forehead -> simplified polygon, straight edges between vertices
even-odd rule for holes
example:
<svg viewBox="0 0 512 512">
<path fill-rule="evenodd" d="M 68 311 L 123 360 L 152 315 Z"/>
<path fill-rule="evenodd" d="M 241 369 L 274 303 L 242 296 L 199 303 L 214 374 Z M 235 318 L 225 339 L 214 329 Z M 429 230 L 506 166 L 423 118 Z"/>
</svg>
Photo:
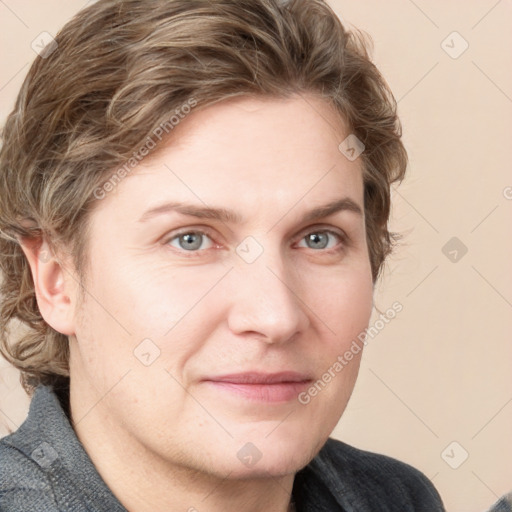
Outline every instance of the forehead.
<svg viewBox="0 0 512 512">
<path fill-rule="evenodd" d="M 297 95 L 287 99 L 244 98 L 225 101 L 191 113 L 181 121 L 153 155 L 149 155 L 115 187 L 107 200 L 134 209 L 134 197 L 142 208 L 160 200 L 168 199 L 216 205 L 228 205 L 255 214 L 266 209 L 275 213 L 281 205 L 288 208 L 298 202 L 305 206 L 349 195 L 354 201 L 362 201 L 362 159 L 348 160 L 340 150 L 338 145 L 349 135 L 343 118 L 325 101 L 315 96 Z"/>
<path fill-rule="evenodd" d="M 224 156 L 231 161 L 236 161 L 250 150 L 252 158 L 255 162 L 271 157 L 274 162 L 280 163 L 279 154 L 284 159 L 298 158 L 304 152 L 329 146 L 337 155 L 340 142 L 346 138 L 348 132 L 345 120 L 327 101 L 311 94 L 297 94 L 288 98 L 254 97 L 235 98 L 211 105 L 199 111 L 193 111 L 176 126 L 169 141 L 169 145 L 175 148 L 187 146 L 191 152 L 198 148 L 211 150 L 213 145 L 219 147 L 216 153 L 217 161 Z M 238 144 L 243 144 L 243 151 L 237 151 Z M 151 157 L 147 163 L 151 165 Z"/>
</svg>

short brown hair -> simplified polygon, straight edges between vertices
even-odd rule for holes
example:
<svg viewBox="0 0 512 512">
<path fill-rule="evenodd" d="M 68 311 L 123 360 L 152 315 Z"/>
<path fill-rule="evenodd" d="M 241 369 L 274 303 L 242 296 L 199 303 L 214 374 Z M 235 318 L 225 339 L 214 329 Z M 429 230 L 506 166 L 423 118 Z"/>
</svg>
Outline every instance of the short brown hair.
<svg viewBox="0 0 512 512">
<path fill-rule="evenodd" d="M 121 169 L 162 125 L 171 136 L 170 117 L 193 100 L 196 110 L 230 98 L 246 96 L 286 98 L 294 94 L 314 93 L 333 105 L 365 148 L 362 157 L 367 238 L 374 282 L 392 246 L 393 236 L 388 230 L 391 183 L 403 177 L 407 161 L 393 95 L 369 56 L 370 37 L 358 31 L 347 31 L 330 7 L 323 0 L 100 0 L 77 14 L 57 35 L 55 45 L 36 58 L 22 86 L 14 108 L 3 129 L 0 157 L 0 269 L 2 273 L 0 317 L 0 350 L 7 359 L 22 371 L 22 381 L 27 391 L 39 383 L 52 384 L 68 376 L 68 337 L 52 329 L 43 319 L 37 305 L 30 268 L 17 238 L 46 239 L 52 247 L 68 247 L 79 276 L 86 275 L 88 218 L 113 169 Z M 28 328 L 15 343 L 7 341 L 11 320 L 18 320 Z"/>
</svg>

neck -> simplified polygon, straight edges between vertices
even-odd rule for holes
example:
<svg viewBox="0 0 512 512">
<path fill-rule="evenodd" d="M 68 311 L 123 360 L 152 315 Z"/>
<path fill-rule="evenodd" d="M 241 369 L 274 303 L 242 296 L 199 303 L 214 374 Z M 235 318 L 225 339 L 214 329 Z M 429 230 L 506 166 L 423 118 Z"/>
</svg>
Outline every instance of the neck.
<svg viewBox="0 0 512 512">
<path fill-rule="evenodd" d="M 167 512 L 171 510 L 184 510 L 188 512 L 224 512 L 229 509 L 244 512 L 288 512 L 293 510 L 290 499 L 293 486 L 294 474 L 277 477 L 259 475 L 255 478 L 232 479 L 229 474 L 216 474 L 214 467 L 211 471 L 197 471 L 178 460 L 172 460 L 172 456 L 165 458 L 144 446 L 128 432 L 111 423 L 107 398 L 91 409 L 86 400 L 71 385 L 70 400 L 72 424 L 78 437 L 103 480 L 123 506 L 131 512 Z"/>
</svg>

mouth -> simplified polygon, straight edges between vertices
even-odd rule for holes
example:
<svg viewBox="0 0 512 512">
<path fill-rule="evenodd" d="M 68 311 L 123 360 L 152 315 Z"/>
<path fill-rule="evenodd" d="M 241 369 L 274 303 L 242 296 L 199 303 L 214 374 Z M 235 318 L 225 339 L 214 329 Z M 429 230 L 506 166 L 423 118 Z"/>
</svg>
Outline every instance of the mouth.
<svg viewBox="0 0 512 512">
<path fill-rule="evenodd" d="M 211 386 L 218 391 L 222 393 L 226 393 L 250 400 L 262 402 L 286 402 L 296 399 L 298 395 L 310 385 L 313 380 L 309 375 L 297 372 L 282 372 L 274 373 L 247 372 L 242 373 L 208 377 L 202 381 Z"/>
</svg>

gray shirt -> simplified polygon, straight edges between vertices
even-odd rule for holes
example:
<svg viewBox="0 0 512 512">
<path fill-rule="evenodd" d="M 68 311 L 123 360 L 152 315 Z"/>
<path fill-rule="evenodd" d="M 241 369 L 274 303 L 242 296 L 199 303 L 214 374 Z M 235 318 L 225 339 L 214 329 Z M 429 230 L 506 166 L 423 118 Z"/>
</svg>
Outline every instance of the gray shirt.
<svg viewBox="0 0 512 512">
<path fill-rule="evenodd" d="M 112 493 L 96 470 L 75 433 L 57 395 L 50 387 L 39 386 L 33 395 L 28 417 L 18 430 L 0 440 L 0 512 L 127 512 Z M 412 511 L 431 512 L 444 511 L 441 499 L 432 484 L 422 473 L 408 465 L 389 457 L 360 450 L 330 438 L 316 457 L 295 476 L 293 495 L 297 512 L 332 512 L 336 511 L 355 512 L 403 512 Z"/>
</svg>

